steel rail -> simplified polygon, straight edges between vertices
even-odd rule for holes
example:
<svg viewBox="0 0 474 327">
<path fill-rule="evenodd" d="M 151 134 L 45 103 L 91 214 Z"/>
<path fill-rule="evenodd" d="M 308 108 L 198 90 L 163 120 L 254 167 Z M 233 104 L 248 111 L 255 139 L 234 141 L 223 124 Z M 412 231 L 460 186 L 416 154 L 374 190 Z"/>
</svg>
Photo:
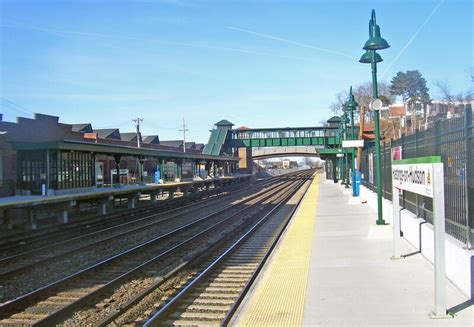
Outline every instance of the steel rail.
<svg viewBox="0 0 474 327">
<path fill-rule="evenodd" d="M 146 327 L 157 326 L 177 305 L 180 301 L 192 291 L 197 284 L 201 282 L 225 260 L 233 253 L 265 222 L 292 196 L 297 192 L 300 187 L 306 183 L 307 179 L 297 185 L 293 191 L 288 194 L 273 208 L 266 215 L 253 225 L 253 227 L 241 237 L 228 249 L 213 262 L 202 272 L 196 277 L 182 290 L 171 300 L 150 318 L 143 326 Z M 268 251 L 264 258 L 268 258 L 269 253 Z M 284 227 L 278 235 L 279 237 L 284 229 Z M 285 227 L 289 220 L 288 218 L 285 225 Z M 276 244 L 274 240 L 273 245 Z M 271 249 L 273 249 L 272 245 Z"/>
<path fill-rule="evenodd" d="M 270 246 L 270 247 L 264 256 L 256 269 L 248 281 L 245 285 L 232 306 L 231 307 L 221 323 L 222 326 L 227 326 L 233 317 L 233 316 L 242 302 L 263 268 L 265 264 L 277 245 L 277 244 L 296 211 L 297 211 L 301 203 L 306 196 L 306 192 L 309 187 L 309 184 L 303 196 L 297 200 L 297 204 L 293 207 L 288 215 L 288 219 L 283 223 L 282 227 Z"/>
<path fill-rule="evenodd" d="M 47 239 L 52 234 L 62 235 L 60 234 L 71 232 L 71 230 L 77 231 L 80 229 L 87 229 L 97 224 L 101 225 L 105 223 L 103 216 L 91 215 L 91 217 L 66 224 L 58 224 L 46 227 L 33 231 L 26 231 L 12 235 L 3 237 L 0 241 L 0 253 L 3 252 L 8 251 L 18 246 L 33 244 L 33 242 L 40 242 Z M 155 209 L 157 205 L 151 204 L 147 204 L 142 207 L 133 209 L 116 208 L 120 210 L 106 215 L 109 222 L 123 219 L 126 214 L 135 214 Z M 161 208 L 173 207 L 187 201 L 185 197 L 177 197 L 177 198 L 166 200 L 159 204 Z M 202 197 L 206 200 L 220 195 L 222 193 L 207 193 L 208 197 Z M 193 200 L 200 201 L 196 198 L 193 198 Z M 26 244 L 22 244 L 25 242 L 29 242 Z"/>
<path fill-rule="evenodd" d="M 159 212 L 159 214 L 165 214 L 174 210 L 180 210 L 185 207 L 192 206 L 197 202 L 199 204 L 214 201 L 217 199 L 224 198 L 230 195 L 246 191 L 240 184 L 226 189 L 222 189 L 222 192 L 211 194 L 207 193 L 203 200 L 194 198 L 185 198 L 181 197 L 176 199 L 171 203 L 164 203 L 157 207 L 154 205 L 147 205 L 141 208 L 114 213 L 107 215 L 106 217 L 94 218 L 93 221 L 87 220 L 69 224 L 51 227 L 53 230 L 44 232 L 40 234 L 31 235 L 31 232 L 26 232 L 25 238 L 19 238 L 9 242 L 0 243 L 0 253 L 4 252 L 24 246 L 30 246 L 36 243 L 44 242 L 54 238 L 65 237 L 72 233 L 76 234 L 103 225 L 106 227 L 112 223 L 127 219 L 131 215 L 139 215 L 143 213 L 147 213 L 155 209 L 165 209 L 168 207 L 178 205 L 182 202 L 187 202 L 190 200 L 197 200 L 189 204 L 168 210 Z M 263 187 L 266 185 L 274 183 L 284 178 L 287 174 L 260 181 L 254 183 L 252 187 Z M 0 260 L 5 259 L 9 257 L 2 257 Z M 236 190 L 233 193 L 228 192 Z M 18 237 L 16 235 L 12 237 Z"/>
<path fill-rule="evenodd" d="M 149 294 L 156 290 L 158 287 L 175 275 L 183 270 L 190 265 L 194 263 L 194 259 L 185 262 L 166 274 L 161 278 L 158 279 L 125 303 L 119 306 L 121 307 L 115 309 L 97 323 L 94 325 L 97 327 L 103 327 L 112 322 L 129 309 L 133 307 L 137 303 Z M 201 257 L 206 252 L 203 251 L 193 256 L 198 258 Z M 219 241 L 223 242 L 224 240 Z"/>
<path fill-rule="evenodd" d="M 140 208 L 132 209 L 128 209 L 123 212 L 116 212 L 109 214 L 105 217 L 95 217 L 81 221 L 76 222 L 65 225 L 58 225 L 47 227 L 32 235 L 31 231 L 25 232 L 20 234 L 12 235 L 13 240 L 7 240 L 9 236 L 3 237 L 0 241 L 0 253 L 12 250 L 18 247 L 31 245 L 49 240 L 52 236 L 57 238 L 61 236 L 66 236 L 70 233 L 77 233 L 83 230 L 89 230 L 92 228 L 103 225 L 107 226 L 115 221 L 125 220 L 131 215 L 135 215 L 148 212 L 152 210 L 178 206 L 170 211 L 192 205 L 196 202 L 201 203 L 214 200 L 219 197 L 229 195 L 228 191 L 232 191 L 234 188 L 228 189 L 216 189 L 209 192 L 213 193 L 201 193 L 208 196 L 200 198 L 192 197 L 181 197 L 168 200 L 164 203 L 158 205 L 148 204 Z M 183 206 L 179 205 L 183 202 L 189 202 L 189 200 L 195 200 L 194 202 Z M 243 189 L 240 184 L 234 189 L 237 190 Z M 220 192 L 212 192 L 214 191 L 222 191 Z M 159 213 L 164 213 L 164 210 Z"/>
<path fill-rule="evenodd" d="M 25 252 L 8 257 L 0 259 L 0 265 L 6 266 L 10 262 L 38 253 L 42 253 L 46 250 L 59 247 L 63 245 L 82 240 L 86 240 L 93 236 L 130 226 L 148 220 L 152 220 L 151 222 L 119 233 L 103 239 L 81 246 L 64 251 L 57 254 L 51 252 L 51 256 L 43 256 L 40 260 L 31 262 L 16 268 L 5 271 L 0 271 L 0 278 L 4 279 L 21 273 L 36 266 L 64 257 L 72 253 L 85 250 L 113 240 L 118 239 L 123 236 L 142 231 L 167 221 L 170 221 L 181 215 L 189 213 L 199 209 L 202 209 L 217 204 L 211 201 L 197 207 L 191 205 L 185 210 L 179 210 L 182 208 L 178 208 L 162 213 L 154 214 L 128 222 L 113 226 L 69 239 Z M 233 195 L 250 191 L 248 189 L 233 193 Z M 158 220 L 155 219 L 165 215 L 169 217 Z M 217 203 L 227 200 L 227 197 L 218 200 Z M 174 215 L 168 216 L 171 213 L 177 211 Z M 251 189 L 259 188 L 259 186 Z"/>
<path fill-rule="evenodd" d="M 88 303 L 93 298 L 98 296 L 120 284 L 122 281 L 159 260 L 163 260 L 167 256 L 171 255 L 182 248 L 200 237 L 202 237 L 235 218 L 241 218 L 242 213 L 248 211 L 255 206 L 261 205 L 261 203 L 257 203 L 247 207 L 246 207 L 231 215 L 225 219 L 214 224 L 197 233 L 192 236 L 153 258 L 148 260 L 114 279 L 100 288 L 92 292 L 61 309 L 55 312 L 41 320 L 34 323 L 33 326 L 41 327 L 39 326 L 47 327 L 61 322 L 66 317 L 79 307 Z M 284 191 L 288 188 L 283 186 L 283 189 L 276 192 L 278 193 Z M 271 198 L 274 194 L 263 197 L 266 198 Z"/>
<path fill-rule="evenodd" d="M 199 194 L 204 196 L 199 198 L 195 197 L 179 197 L 159 204 L 159 208 L 155 205 L 151 204 L 135 209 L 127 209 L 126 212 L 115 212 L 107 215 L 107 221 L 104 221 L 104 217 L 93 217 L 89 219 L 75 222 L 64 225 L 57 225 L 43 228 L 35 232 L 30 231 L 19 233 L 9 236 L 5 236 L 0 239 L 0 253 L 4 252 L 16 247 L 26 245 L 30 245 L 34 242 L 39 242 L 49 239 L 44 237 L 48 237 L 52 234 L 69 233 L 73 228 L 75 232 L 80 229 L 90 229 L 96 224 L 100 225 L 115 220 L 122 220 L 126 215 L 141 213 L 143 210 L 147 212 L 151 210 L 172 207 L 183 202 L 195 201 L 200 203 L 205 201 L 214 200 L 214 198 L 219 197 L 223 194 L 228 196 L 228 191 L 241 190 L 246 184 L 237 184 L 224 189 L 214 189 L 204 193 Z M 281 179 L 295 172 L 291 172 L 280 175 L 254 183 L 255 186 L 267 184 L 274 180 Z M 26 240 L 28 244 L 23 244 Z"/>
<path fill-rule="evenodd" d="M 176 230 L 149 241 L 144 244 L 135 247 L 113 257 L 105 260 L 92 266 L 82 270 L 62 279 L 29 293 L 14 300 L 6 303 L 0 306 L 0 315 L 3 319 L 6 313 L 17 312 L 19 308 L 22 309 L 29 305 L 29 301 L 41 299 L 45 297 L 45 295 L 50 295 L 55 290 L 65 285 L 74 278 L 84 275 L 86 273 L 91 272 L 111 263 L 123 258 L 126 255 L 134 254 L 137 250 L 142 249 L 148 245 L 149 245 L 163 239 L 168 236 L 175 234 L 191 225 L 195 225 L 199 222 L 194 222 Z M 236 216 L 248 208 L 250 208 L 250 206 L 239 211 L 232 216 Z M 265 195 L 261 201 L 269 197 Z M 254 206 L 259 204 L 257 202 Z M 277 190 L 279 187 L 275 187 Z M 283 190 L 286 187 L 282 187 Z M 205 219 L 204 217 L 201 221 Z"/>
<path fill-rule="evenodd" d="M 264 192 L 254 194 L 249 197 L 246 198 L 235 205 L 229 205 L 221 209 L 209 214 L 207 214 L 196 220 L 195 221 L 188 224 L 182 226 L 183 228 L 188 226 L 192 226 L 192 223 L 198 223 L 207 219 L 209 219 L 224 212 L 232 209 L 236 207 L 236 205 L 242 204 L 248 202 L 264 193 L 266 191 L 262 191 Z M 132 249 L 139 248 L 140 244 L 136 246 L 131 248 Z M 152 241 L 155 240 L 159 239 L 159 237 L 157 237 L 152 239 Z M 146 243 L 142 243 L 142 245 L 146 245 L 150 242 L 144 242 Z M 282 184 L 281 183 L 277 183 L 277 186 Z M 174 229 L 178 231 L 179 228 Z M 162 235 L 167 235 L 167 233 L 166 233 Z M 1 310 L 1 305 L 0 308 Z"/>
</svg>

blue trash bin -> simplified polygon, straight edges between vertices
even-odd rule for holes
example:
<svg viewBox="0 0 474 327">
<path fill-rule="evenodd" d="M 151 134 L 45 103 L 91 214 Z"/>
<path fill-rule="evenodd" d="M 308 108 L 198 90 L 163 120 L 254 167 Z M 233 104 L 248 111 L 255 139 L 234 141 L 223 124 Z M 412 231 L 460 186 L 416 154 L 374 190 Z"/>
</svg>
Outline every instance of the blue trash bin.
<svg viewBox="0 0 474 327">
<path fill-rule="evenodd" d="M 359 196 L 360 192 L 361 176 L 360 171 L 356 170 L 356 177 L 355 192 L 355 196 Z"/>
</svg>

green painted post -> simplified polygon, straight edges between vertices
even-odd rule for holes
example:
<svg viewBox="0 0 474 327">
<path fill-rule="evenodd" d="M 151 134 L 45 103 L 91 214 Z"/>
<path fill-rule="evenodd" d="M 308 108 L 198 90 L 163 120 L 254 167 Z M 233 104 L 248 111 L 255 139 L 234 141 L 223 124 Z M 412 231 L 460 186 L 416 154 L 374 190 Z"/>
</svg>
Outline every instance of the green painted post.
<svg viewBox="0 0 474 327">
<path fill-rule="evenodd" d="M 369 40 L 365 43 L 363 49 L 367 51 L 360 58 L 359 62 L 364 63 L 370 63 L 372 70 L 372 95 L 373 99 L 378 99 L 377 80 L 377 62 L 381 62 L 382 58 L 376 52 L 376 50 L 381 50 L 390 47 L 386 40 L 381 37 L 380 28 L 376 23 L 376 17 L 375 10 L 372 10 L 371 17 L 369 24 Z M 382 196 L 382 170 L 380 144 L 380 118 L 378 110 L 374 110 L 375 139 L 376 161 L 376 169 L 377 199 L 377 211 L 378 217 L 376 223 L 378 225 L 383 225 L 386 223 L 383 219 Z"/>
<path fill-rule="evenodd" d="M 382 193 L 382 167 L 381 162 L 380 139 L 380 122 L 379 111 L 375 110 L 374 112 L 375 134 L 376 165 L 376 170 L 377 198 L 377 218 L 376 225 L 385 225 L 386 223 L 383 218 Z M 375 50 L 370 50 L 373 54 L 371 63 L 372 69 L 372 95 L 373 99 L 378 99 L 377 78 L 377 71 L 375 59 Z"/>
<path fill-rule="evenodd" d="M 349 95 L 349 99 L 346 105 L 347 109 L 350 110 L 351 116 L 351 140 L 356 140 L 355 135 L 354 116 L 354 112 L 358 105 L 354 98 L 352 91 L 352 87 L 351 85 Z M 352 181 L 351 180 L 352 187 L 352 195 L 356 197 L 356 181 L 355 166 L 356 168 L 355 161 L 355 151 L 353 146 L 351 149 L 351 159 Z"/>
<path fill-rule="evenodd" d="M 343 185 L 344 182 L 344 174 L 343 170 L 344 164 L 344 157 L 338 157 L 339 171 L 339 178 L 341 181 Z M 341 123 L 339 133 L 340 146 L 339 147 L 340 154 L 343 154 L 342 142 L 343 138 L 343 121 L 342 121 L 344 118 L 345 117 L 341 116 Z"/>
<path fill-rule="evenodd" d="M 347 151 L 343 148 L 344 158 L 345 169 L 344 170 L 344 182 L 345 188 L 349 188 L 349 183 L 348 179 L 349 173 L 349 160 Z M 347 113 L 348 112 L 344 111 L 344 136 L 344 140 L 347 140 Z"/>
<path fill-rule="evenodd" d="M 353 196 L 356 196 L 356 173 L 355 169 L 356 165 L 355 160 L 356 160 L 355 153 L 355 148 L 351 148 L 352 156 L 352 186 Z M 355 140 L 354 127 L 354 123 L 352 123 L 352 140 Z M 354 115 L 352 110 L 351 114 L 351 118 L 352 120 L 354 119 Z"/>
<path fill-rule="evenodd" d="M 357 105 L 357 104 L 354 99 L 354 95 L 352 93 L 352 85 L 349 91 L 349 98 L 348 109 L 350 109 L 351 113 L 351 140 L 355 140 L 354 118 L 354 110 L 356 109 Z M 356 196 L 356 187 L 355 182 L 356 184 L 355 165 L 355 155 L 354 148 L 351 148 L 351 152 L 352 176 L 352 196 Z"/>
</svg>

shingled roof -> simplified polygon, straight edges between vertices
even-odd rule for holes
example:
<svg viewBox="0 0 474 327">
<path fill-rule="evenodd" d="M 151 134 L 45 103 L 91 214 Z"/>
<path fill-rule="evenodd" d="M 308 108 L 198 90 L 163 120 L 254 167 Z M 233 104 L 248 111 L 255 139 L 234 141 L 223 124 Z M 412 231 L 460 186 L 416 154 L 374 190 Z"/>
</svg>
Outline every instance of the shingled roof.
<svg viewBox="0 0 474 327">
<path fill-rule="evenodd" d="M 142 141 L 143 143 L 154 144 L 160 144 L 159 137 L 158 135 L 151 135 L 147 136 L 142 136 Z"/>
<path fill-rule="evenodd" d="M 82 123 L 78 124 L 72 124 L 72 131 L 86 133 L 91 133 L 93 132 L 92 125 L 89 123 Z"/>
<path fill-rule="evenodd" d="M 160 141 L 160 145 L 163 145 L 173 147 L 182 147 L 183 140 L 166 140 L 164 141 Z"/>
<path fill-rule="evenodd" d="M 137 133 L 131 132 L 127 133 L 120 133 L 121 139 L 121 140 L 126 141 L 136 141 L 137 139 Z"/>
<path fill-rule="evenodd" d="M 114 128 L 110 129 L 94 129 L 93 132 L 97 133 L 98 137 L 98 138 L 107 139 L 114 139 L 121 140 L 121 135 L 119 129 L 115 129 Z"/>
<path fill-rule="evenodd" d="M 224 119 L 220 121 L 215 124 L 217 126 L 233 126 L 235 125 L 227 120 Z"/>
</svg>

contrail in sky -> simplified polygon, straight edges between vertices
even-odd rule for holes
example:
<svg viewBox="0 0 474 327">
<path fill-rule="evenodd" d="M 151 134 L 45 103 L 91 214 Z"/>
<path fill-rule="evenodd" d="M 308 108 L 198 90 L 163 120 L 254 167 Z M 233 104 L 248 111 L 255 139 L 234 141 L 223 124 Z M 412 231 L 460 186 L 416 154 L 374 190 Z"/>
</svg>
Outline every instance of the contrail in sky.
<svg viewBox="0 0 474 327">
<path fill-rule="evenodd" d="M 18 25 L 0 24 L 3 27 L 24 27 L 46 33 L 64 35 L 72 35 L 96 38 L 116 39 L 120 39 L 136 41 L 148 43 L 153 42 L 162 44 L 179 46 L 206 49 L 210 49 L 223 51 L 238 52 L 253 55 L 270 56 L 285 59 L 311 61 L 312 58 L 289 56 L 282 55 L 277 53 L 254 51 L 249 49 L 235 48 L 211 45 L 164 41 L 153 39 L 128 36 L 118 34 L 114 35 L 108 34 L 104 34 L 93 32 L 85 32 L 53 28 L 28 24 L 22 25 Z M 130 50 L 129 48 L 125 48 L 105 43 L 100 40 L 99 44 L 114 48 Z"/>
<path fill-rule="evenodd" d="M 241 32 L 258 36 L 283 42 L 299 46 L 313 49 L 341 56 L 352 59 L 358 59 L 350 55 L 340 52 L 311 45 L 305 43 L 297 42 L 282 38 L 266 34 L 256 32 L 239 28 L 231 26 L 229 26 L 226 28 L 233 30 Z"/>
<path fill-rule="evenodd" d="M 390 68 L 394 65 L 404 52 L 411 44 L 415 39 L 419 33 L 430 20 L 439 8 L 444 2 L 444 0 L 441 0 L 436 7 L 435 7 L 427 18 L 414 34 L 412 36 L 405 45 L 399 52 L 392 62 L 389 64 L 385 70 L 382 75 L 382 78 L 385 78 Z"/>
</svg>

